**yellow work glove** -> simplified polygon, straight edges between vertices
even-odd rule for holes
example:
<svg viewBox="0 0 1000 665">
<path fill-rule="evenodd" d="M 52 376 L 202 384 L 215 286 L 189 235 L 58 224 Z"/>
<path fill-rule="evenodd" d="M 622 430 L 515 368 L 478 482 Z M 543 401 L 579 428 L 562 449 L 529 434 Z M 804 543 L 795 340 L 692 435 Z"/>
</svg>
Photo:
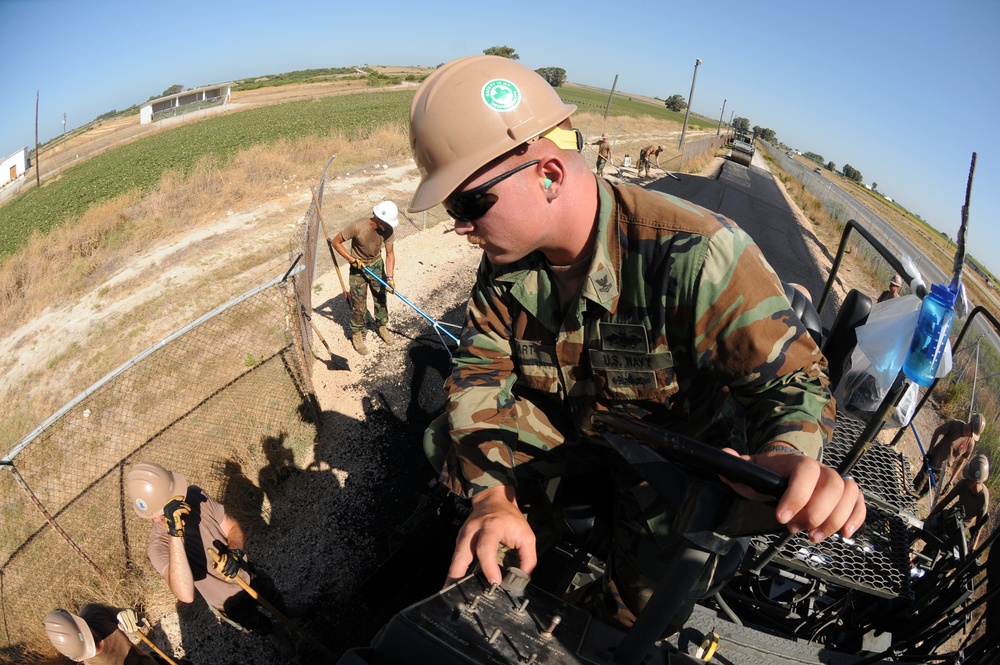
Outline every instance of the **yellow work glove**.
<svg viewBox="0 0 1000 665">
<path fill-rule="evenodd" d="M 387 277 L 388 291 L 391 295 L 395 293 L 395 285 L 394 278 L 391 276 Z"/>
<path fill-rule="evenodd" d="M 246 563 L 243 551 L 239 549 L 233 549 L 220 554 L 218 559 L 213 565 L 215 570 L 224 576 L 231 579 L 236 577 L 240 571 L 245 569 Z"/>
<path fill-rule="evenodd" d="M 183 537 L 184 533 L 183 528 L 183 517 L 191 512 L 191 508 L 184 500 L 183 496 L 178 495 L 172 498 L 164 507 L 164 516 L 169 535 L 175 537 Z"/>
</svg>

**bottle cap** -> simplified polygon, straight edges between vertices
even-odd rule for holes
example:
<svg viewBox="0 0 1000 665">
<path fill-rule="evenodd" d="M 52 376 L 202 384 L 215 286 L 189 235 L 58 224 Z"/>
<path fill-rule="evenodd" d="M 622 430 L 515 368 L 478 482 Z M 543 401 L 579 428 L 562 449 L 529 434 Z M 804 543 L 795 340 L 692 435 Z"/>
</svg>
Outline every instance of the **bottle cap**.
<svg viewBox="0 0 1000 665">
<path fill-rule="evenodd" d="M 932 284 L 930 293 L 935 296 L 947 306 L 950 307 L 954 306 L 957 298 L 957 294 L 953 292 L 947 287 L 940 284 Z"/>
</svg>

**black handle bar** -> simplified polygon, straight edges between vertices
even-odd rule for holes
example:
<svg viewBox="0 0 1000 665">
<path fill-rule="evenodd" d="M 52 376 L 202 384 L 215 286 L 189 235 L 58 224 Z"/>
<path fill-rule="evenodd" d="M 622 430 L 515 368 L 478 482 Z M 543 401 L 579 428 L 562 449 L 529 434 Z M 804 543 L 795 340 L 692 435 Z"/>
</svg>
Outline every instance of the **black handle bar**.
<svg viewBox="0 0 1000 665">
<path fill-rule="evenodd" d="M 788 482 L 786 478 L 766 468 L 687 437 L 669 432 L 626 416 L 609 412 L 598 412 L 592 417 L 596 427 L 602 426 L 650 445 L 656 450 L 678 461 L 711 471 L 735 483 L 743 484 L 761 494 L 780 499 L 787 488 Z"/>
</svg>

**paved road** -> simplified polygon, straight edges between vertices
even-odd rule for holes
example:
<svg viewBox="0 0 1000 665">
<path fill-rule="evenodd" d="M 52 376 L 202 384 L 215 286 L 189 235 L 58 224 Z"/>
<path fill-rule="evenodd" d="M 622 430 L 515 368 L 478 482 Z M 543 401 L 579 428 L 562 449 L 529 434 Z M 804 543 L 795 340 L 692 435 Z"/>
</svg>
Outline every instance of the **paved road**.
<svg viewBox="0 0 1000 665">
<path fill-rule="evenodd" d="M 717 179 L 681 174 L 677 176 L 680 180 L 665 178 L 650 184 L 648 188 L 675 195 L 720 213 L 732 219 L 755 240 L 782 280 L 803 284 L 816 300 L 822 292 L 828 275 L 817 267 L 808 247 L 807 231 L 801 228 L 769 171 L 756 166 L 746 167 L 726 160 Z M 832 322 L 834 314 L 832 306 L 825 310 L 823 324 L 828 327 Z"/>
</svg>

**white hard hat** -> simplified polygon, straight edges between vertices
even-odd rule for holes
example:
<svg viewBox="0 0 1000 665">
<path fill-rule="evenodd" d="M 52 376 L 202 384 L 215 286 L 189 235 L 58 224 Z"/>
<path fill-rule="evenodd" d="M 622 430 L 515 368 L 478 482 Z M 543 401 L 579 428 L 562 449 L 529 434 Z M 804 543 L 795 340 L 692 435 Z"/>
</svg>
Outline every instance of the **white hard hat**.
<svg viewBox="0 0 1000 665">
<path fill-rule="evenodd" d="M 383 201 L 374 206 L 373 211 L 374 215 L 394 228 L 398 225 L 398 208 L 396 204 L 391 201 Z"/>
</svg>

